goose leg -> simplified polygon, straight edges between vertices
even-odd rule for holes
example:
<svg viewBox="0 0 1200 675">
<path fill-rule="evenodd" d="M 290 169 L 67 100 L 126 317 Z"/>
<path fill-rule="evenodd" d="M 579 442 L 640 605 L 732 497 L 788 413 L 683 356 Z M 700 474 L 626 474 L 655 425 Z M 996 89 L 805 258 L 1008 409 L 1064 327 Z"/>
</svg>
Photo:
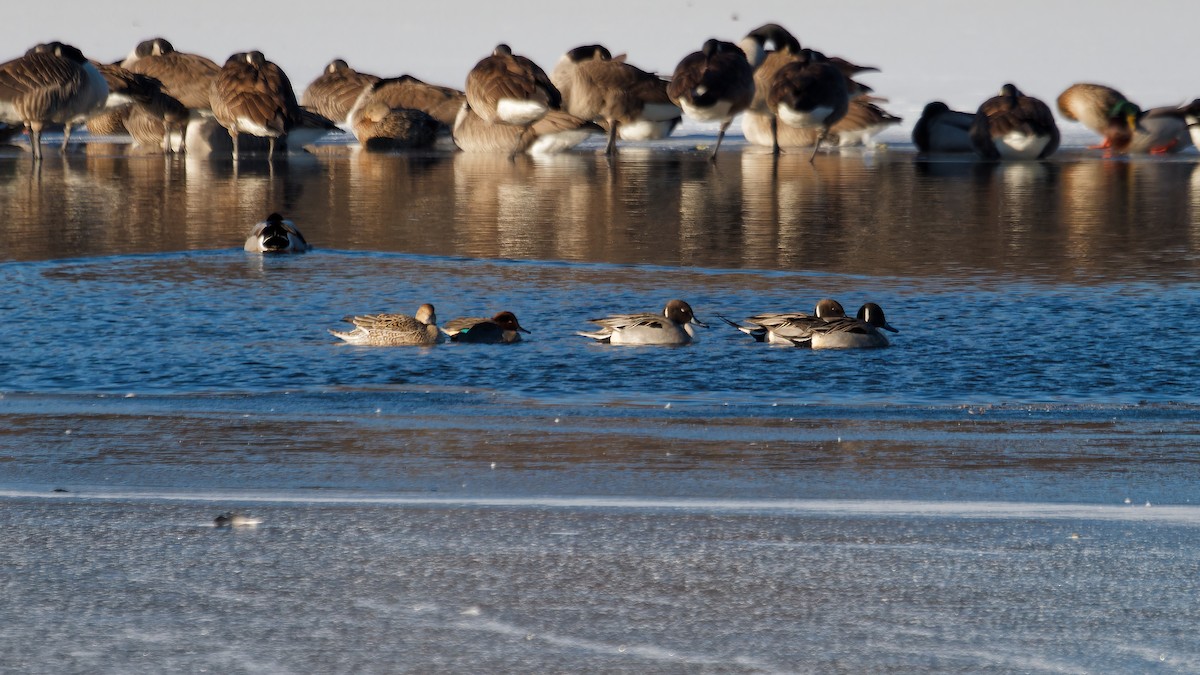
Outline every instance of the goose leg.
<svg viewBox="0 0 1200 675">
<path fill-rule="evenodd" d="M 509 156 L 509 161 L 514 161 L 518 155 L 525 151 L 527 144 L 526 137 L 533 132 L 531 132 L 531 126 L 525 126 L 520 133 L 514 146 Z"/>
<path fill-rule="evenodd" d="M 723 121 L 719 129 L 717 141 L 712 154 L 709 159 L 710 162 L 715 163 L 717 158 L 717 154 L 727 129 L 733 119 L 728 119 Z"/>
<path fill-rule="evenodd" d="M 813 163 L 819 149 L 821 142 L 825 139 L 826 135 L 826 128 L 822 127 L 821 132 L 818 136 L 815 144 L 814 145 L 814 149 L 809 159 L 810 163 Z"/>
<path fill-rule="evenodd" d="M 614 120 L 609 120 L 609 126 L 607 144 L 605 152 L 606 155 L 611 156 L 615 155 L 616 145 L 617 126 L 618 122 Z"/>
<path fill-rule="evenodd" d="M 31 141 L 32 156 L 35 161 L 40 161 L 42 157 L 40 142 L 42 126 L 40 122 L 34 122 L 27 125 Z"/>
<path fill-rule="evenodd" d="M 60 150 L 64 154 L 67 150 L 71 132 L 72 124 L 68 122 L 64 126 L 64 135 L 62 143 Z"/>
<path fill-rule="evenodd" d="M 268 138 L 268 160 L 274 159 L 273 158 L 275 147 L 276 139 L 273 135 Z"/>
<path fill-rule="evenodd" d="M 778 118 L 772 114 L 770 122 L 770 127 L 772 138 L 772 154 L 776 156 L 780 155 L 780 148 L 778 138 Z"/>
</svg>

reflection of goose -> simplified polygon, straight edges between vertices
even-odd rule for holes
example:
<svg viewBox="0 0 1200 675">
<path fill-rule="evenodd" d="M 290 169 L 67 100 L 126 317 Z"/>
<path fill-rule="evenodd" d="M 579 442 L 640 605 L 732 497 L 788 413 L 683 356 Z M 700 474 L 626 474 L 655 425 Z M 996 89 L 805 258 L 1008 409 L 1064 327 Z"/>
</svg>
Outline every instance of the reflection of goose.
<svg viewBox="0 0 1200 675">
<path fill-rule="evenodd" d="M 763 313 L 745 319 L 746 325 L 741 325 L 721 317 L 728 324 L 742 332 L 754 337 L 756 341 L 792 346 L 809 346 L 814 332 L 825 326 L 829 320 L 845 317 L 844 308 L 835 300 L 826 298 L 817 302 L 813 315 L 801 312 L 783 313 Z"/>
<path fill-rule="evenodd" d="M 965 153 L 975 151 L 970 136 L 970 130 L 974 120 L 974 114 L 951 110 L 944 102 L 935 101 L 927 104 L 913 130 L 912 135 L 913 142 L 921 152 L 947 153 Z"/>
<path fill-rule="evenodd" d="M 306 252 L 311 248 L 301 233 L 292 221 L 284 218 L 278 213 L 272 213 L 265 220 L 258 223 L 253 227 L 244 244 L 244 250 L 252 252 L 269 253 L 293 253 Z"/>
<path fill-rule="evenodd" d="M 34 160 L 41 159 L 40 138 L 46 124 L 66 124 L 62 149 L 66 148 L 72 123 L 102 109 L 108 93 L 104 79 L 94 66 L 74 47 L 57 42 L 35 46 L 23 56 L 0 65 L 0 121 L 15 124 L 22 124 L 29 130 Z"/>
<path fill-rule="evenodd" d="M 553 110 L 532 125 L 528 132 L 517 126 L 489 123 L 476 114 L 469 105 L 462 105 L 453 129 L 454 144 L 467 153 L 552 154 L 571 149 L 591 136 L 603 131 L 598 125 L 582 120 L 562 111 Z"/>
<path fill-rule="evenodd" d="M 485 57 L 474 66 L 467 76 L 465 94 L 468 105 L 482 119 L 492 124 L 505 124 L 520 128 L 522 132 L 515 145 L 522 145 L 529 126 L 546 116 L 549 111 L 560 107 L 561 96 L 544 71 L 532 61 L 524 56 L 514 55 L 508 45 L 501 44 L 496 47 L 491 56 Z M 521 150 L 513 148 L 514 155 Z"/>
<path fill-rule="evenodd" d="M 427 303 L 420 306 L 415 316 L 400 314 L 382 314 L 346 317 L 342 320 L 352 323 L 355 327 L 352 331 L 346 332 L 330 330 L 331 334 L 349 343 L 357 345 L 388 346 L 423 346 L 437 344 L 444 341 L 444 337 L 436 325 L 436 315 L 433 305 Z"/>
<path fill-rule="evenodd" d="M 380 77 L 355 71 L 343 59 L 335 59 L 328 64 L 322 74 L 312 81 L 303 92 L 300 102 L 303 107 L 310 109 L 340 125 L 348 124 L 350 111 L 365 88 L 379 81 Z"/>
<path fill-rule="evenodd" d="M 744 51 L 733 43 L 709 39 L 704 44 L 701 50 L 685 56 L 676 67 L 668 89 L 670 100 L 680 106 L 686 115 L 702 122 L 719 121 L 720 125 L 716 144 L 709 161 L 715 161 L 724 135 L 733 118 L 751 105 L 755 94 L 753 71 Z"/>
<path fill-rule="evenodd" d="M 602 327 L 594 332 L 578 332 L 582 336 L 591 338 L 600 342 L 618 345 L 680 345 L 692 343 L 695 338 L 694 326 L 706 326 L 695 318 L 691 306 L 682 300 L 670 300 L 661 314 L 643 313 L 614 315 L 608 317 L 588 320 Z"/>
<path fill-rule="evenodd" d="M 832 319 L 814 331 L 811 338 L 811 348 L 818 349 L 875 348 L 889 346 L 889 341 L 880 329 L 897 332 L 887 321 L 881 307 L 874 303 L 866 303 L 859 310 L 856 318 L 845 317 Z"/>
<path fill-rule="evenodd" d="M 563 108 L 576 117 L 601 123 L 606 127 L 608 134 L 606 154 L 615 154 L 616 140 L 622 129 L 632 129 L 631 136 L 646 138 L 669 132 L 680 119 L 681 111 L 667 96 L 667 82 L 658 76 L 639 69 L 620 59 L 612 59 L 607 49 L 597 45 L 573 49 L 564 55 L 555 69 L 556 85 L 561 81 L 571 94 L 563 99 Z"/>
<path fill-rule="evenodd" d="M 977 111 L 970 135 L 976 152 L 986 159 L 1044 159 L 1057 151 L 1060 135 L 1052 113 L 1044 102 L 1025 95 L 1012 84 L 1005 84 L 999 95 L 985 101 Z"/>
<path fill-rule="evenodd" d="M 518 342 L 522 339 L 520 333 L 530 333 L 527 329 L 521 327 L 515 315 L 509 311 L 503 311 L 490 318 L 481 318 L 473 317 L 453 319 L 447 322 L 442 329 L 452 342 L 477 343 L 488 343 L 493 344 Z"/>
<path fill-rule="evenodd" d="M 283 71 L 259 51 L 232 54 L 212 84 L 211 101 L 213 114 L 219 123 L 228 130 L 233 144 L 233 158 L 238 160 L 239 150 L 238 135 L 242 133 L 266 138 L 268 142 L 268 158 L 273 156 L 277 139 L 286 136 L 300 118 L 300 108 L 289 80 Z"/>
</svg>

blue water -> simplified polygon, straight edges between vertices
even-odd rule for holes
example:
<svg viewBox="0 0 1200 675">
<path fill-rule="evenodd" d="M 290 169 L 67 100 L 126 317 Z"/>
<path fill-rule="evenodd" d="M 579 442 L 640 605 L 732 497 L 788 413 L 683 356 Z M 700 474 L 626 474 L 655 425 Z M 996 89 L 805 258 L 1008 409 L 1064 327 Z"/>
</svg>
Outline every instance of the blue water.
<svg viewBox="0 0 1200 675">
<path fill-rule="evenodd" d="M 1080 284 L 933 278 L 864 278 L 836 274 L 477 259 L 321 250 L 300 256 L 266 258 L 229 249 L 0 264 L 0 285 L 21 291 L 0 298 L 7 328 L 0 340 L 0 364 L 7 392 L 181 394 L 429 387 L 485 389 L 548 402 L 676 401 L 894 404 L 1200 404 L 1200 335 L 1186 328 L 1200 285 L 1177 281 Z M 764 346 L 722 324 L 719 314 L 735 319 L 764 311 L 805 310 L 822 295 L 836 296 L 849 307 L 868 300 L 880 303 L 898 330 L 889 349 L 870 351 L 813 351 Z M 387 311 L 411 313 L 426 300 L 435 303 L 442 318 L 513 310 L 533 332 L 524 343 L 509 347 L 446 345 L 428 349 L 377 349 L 346 346 L 328 334 L 346 315 Z M 687 299 L 710 327 L 690 349 L 618 348 L 595 345 L 574 333 L 589 327 L 585 319 L 622 311 L 656 311 L 674 296 Z"/>
<path fill-rule="evenodd" d="M 1134 672 L 1194 672 L 1200 467 L 1200 338 L 1189 327 L 1196 308 L 1200 195 L 1196 155 L 1105 162 L 1074 149 L 1052 163 L 991 167 L 964 161 L 922 162 L 904 151 L 770 159 L 734 145 L 715 169 L 689 148 L 625 153 L 613 163 L 585 152 L 543 164 L 453 156 L 357 155 L 338 151 L 266 165 L 125 156 L 100 147 L 31 169 L 25 156 L 0 157 L 0 441 L 0 639 L 0 668 L 26 672 Z M 809 310 L 820 297 L 881 304 L 898 332 L 887 349 L 825 352 L 760 345 L 720 322 L 766 311 Z M 515 346 L 349 347 L 328 334 L 349 314 L 413 310 L 432 301 L 441 320 L 513 310 L 532 334 Z M 710 325 L 697 344 L 679 348 L 603 346 L 576 335 L 592 316 L 657 309 L 678 296 Z M 317 249 L 306 255 L 262 258 L 239 248 L 251 224 L 274 209 L 293 217 Z M 232 509 L 262 518 L 257 528 L 217 530 L 212 517 Z"/>
</svg>

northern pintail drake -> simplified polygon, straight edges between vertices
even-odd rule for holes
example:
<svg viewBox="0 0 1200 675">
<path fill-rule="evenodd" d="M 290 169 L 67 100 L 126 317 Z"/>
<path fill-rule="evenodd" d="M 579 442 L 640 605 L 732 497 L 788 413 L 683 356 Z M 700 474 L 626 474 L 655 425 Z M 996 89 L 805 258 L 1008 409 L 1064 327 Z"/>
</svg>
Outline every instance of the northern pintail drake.
<svg viewBox="0 0 1200 675">
<path fill-rule="evenodd" d="M 681 300 L 670 300 L 661 314 L 644 313 L 615 315 L 603 318 L 588 320 L 599 325 L 602 329 L 592 332 L 578 332 L 579 335 L 591 338 L 603 343 L 618 345 L 684 345 L 695 341 L 695 326 L 708 327 L 696 318 L 689 304 Z"/>
<path fill-rule="evenodd" d="M 881 307 L 875 303 L 866 303 L 859 310 L 856 318 L 845 317 L 831 320 L 813 332 L 810 345 L 814 349 L 878 348 L 889 346 L 889 341 L 880 329 L 895 332 L 899 331 L 888 323 Z"/>
<path fill-rule="evenodd" d="M 452 342 L 497 344 L 517 342 L 521 340 L 521 333 L 531 333 L 520 325 L 515 314 L 509 311 L 503 311 L 490 318 L 467 317 L 453 319 L 443 325 L 442 330 Z"/>
<path fill-rule="evenodd" d="M 835 300 L 826 298 L 818 301 L 812 314 L 802 312 L 780 313 L 763 313 L 745 319 L 746 325 L 738 324 L 724 317 L 720 317 L 726 323 L 742 332 L 754 337 L 756 341 L 789 346 L 809 347 L 814 331 L 826 326 L 830 320 L 844 318 L 845 314 L 842 305 Z"/>
<path fill-rule="evenodd" d="M 264 220 L 255 225 L 245 242 L 244 250 L 251 252 L 270 253 L 296 253 L 309 251 L 311 247 L 292 221 L 284 218 L 278 213 L 272 213 Z"/>
<path fill-rule="evenodd" d="M 234 512 L 225 512 L 215 517 L 213 522 L 215 527 L 220 528 L 231 528 L 254 527 L 262 523 L 262 520 L 256 517 L 246 515 Z"/>
<path fill-rule="evenodd" d="M 415 316 L 400 314 L 382 314 L 345 317 L 343 320 L 353 324 L 355 328 L 350 332 L 328 331 L 333 335 L 351 344 L 377 346 L 425 346 L 443 343 L 444 336 L 437 326 L 434 306 L 427 303 L 420 306 Z"/>
<path fill-rule="evenodd" d="M 733 118 L 752 104 L 755 92 L 753 69 L 745 53 L 738 45 L 709 38 L 700 50 L 687 55 L 677 65 L 667 91 L 670 100 L 681 108 L 684 114 L 702 122 L 720 121 L 717 140 L 709 160 L 714 162 L 725 134 Z"/>
<path fill-rule="evenodd" d="M 50 124 L 65 124 L 65 131 L 62 148 L 66 149 L 72 125 L 102 110 L 108 96 L 108 88 L 104 78 L 77 48 L 57 42 L 36 45 L 22 57 L 0 64 L 0 122 L 22 125 L 29 130 L 34 161 L 42 158 L 40 143 L 43 128 Z"/>
<path fill-rule="evenodd" d="M 598 45 L 590 45 L 571 50 L 565 54 L 556 66 L 551 80 L 561 89 L 565 86 L 570 95 L 563 96 L 563 109 L 574 116 L 604 125 L 607 131 L 606 154 L 613 155 L 616 150 L 616 141 L 622 128 L 636 129 L 641 125 L 647 128 L 635 131 L 634 136 L 646 137 L 674 127 L 682 115 L 681 108 L 670 101 L 667 92 L 667 81 L 653 74 L 626 63 L 623 57 L 614 59 L 606 48 Z"/>
<path fill-rule="evenodd" d="M 941 101 L 933 101 L 926 105 L 912 132 L 912 140 L 919 151 L 929 153 L 974 153 L 974 146 L 971 140 L 971 130 L 975 117 L 972 113 L 952 110 L 947 104 Z"/>
<path fill-rule="evenodd" d="M 1053 154 L 1059 146 L 1060 133 L 1050 108 L 1039 99 L 1025 95 L 1012 84 L 1004 84 L 999 95 L 986 100 L 977 110 L 970 134 L 976 152 L 985 159 L 1044 159 Z"/>
</svg>

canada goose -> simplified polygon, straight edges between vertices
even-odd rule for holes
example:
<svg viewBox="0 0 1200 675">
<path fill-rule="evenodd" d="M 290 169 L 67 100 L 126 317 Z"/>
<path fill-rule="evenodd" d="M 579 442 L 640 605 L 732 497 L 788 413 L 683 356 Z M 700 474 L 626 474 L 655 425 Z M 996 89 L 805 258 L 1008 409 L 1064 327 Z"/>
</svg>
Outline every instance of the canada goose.
<svg viewBox="0 0 1200 675">
<path fill-rule="evenodd" d="M 744 51 L 733 43 L 709 39 L 704 44 L 701 50 L 685 56 L 677 66 L 667 90 L 670 100 L 680 106 L 684 113 L 700 121 L 720 121 L 717 141 L 709 160 L 714 162 L 726 131 L 734 116 L 748 108 L 753 101 L 755 93 L 753 71 Z"/>
<path fill-rule="evenodd" d="M 999 95 L 987 100 L 979 107 L 971 128 L 971 139 L 977 153 L 987 159 L 1044 159 L 1054 153 L 1060 143 L 1060 134 L 1050 109 L 1045 103 L 1035 98 L 1023 95 L 1013 84 L 1004 84 Z"/>
<path fill-rule="evenodd" d="M 348 332 L 329 330 L 331 334 L 351 344 L 379 346 L 428 346 L 444 342 L 444 336 L 436 325 L 436 314 L 433 305 L 427 303 L 420 306 L 414 316 L 399 314 L 383 314 L 346 317 L 342 320 L 353 324 L 355 328 Z"/>
<path fill-rule="evenodd" d="M 341 125 L 349 124 L 349 114 L 365 88 L 379 81 L 379 76 L 357 72 L 341 59 L 335 59 L 328 64 L 321 75 L 312 81 L 305 89 L 300 100 L 301 105 L 322 115 Z"/>
<path fill-rule="evenodd" d="M 212 84 L 211 101 L 214 117 L 229 131 L 233 144 L 233 158 L 238 159 L 238 134 L 243 133 L 268 138 L 268 158 L 273 157 L 276 140 L 285 136 L 299 120 L 301 112 L 290 82 L 282 70 L 258 51 L 232 54 Z"/>
<path fill-rule="evenodd" d="M 176 133 L 180 138 L 180 151 L 184 151 L 184 131 L 189 115 L 188 109 L 176 99 L 163 92 L 162 85 L 157 79 L 111 64 L 97 64 L 109 87 L 108 109 L 119 107 L 125 111 L 122 127 L 134 137 L 135 145 L 144 146 L 159 145 L 165 153 L 172 150 L 172 138 Z M 138 133 L 129 128 L 128 117 L 135 117 L 133 124 Z"/>
<path fill-rule="evenodd" d="M 459 110 L 466 99 L 463 92 L 447 87 L 429 84 L 409 75 L 402 75 L 397 77 L 381 79 L 363 89 L 354 103 L 348 116 L 352 116 L 355 108 L 374 102 L 381 102 L 391 109 L 406 109 L 420 111 L 433 118 L 448 132 L 452 129 Z"/>
<path fill-rule="evenodd" d="M 523 128 L 504 124 L 489 123 L 474 112 L 470 106 L 464 103 L 461 107 L 453 128 L 453 140 L 462 151 L 469 153 L 507 153 L 511 156 L 520 153 L 526 153 L 534 155 L 553 154 L 569 150 L 593 135 L 604 132 L 602 128 L 594 123 L 580 119 L 560 110 L 552 110 L 544 117 L 531 125 L 527 134 Z"/>
<path fill-rule="evenodd" d="M 970 113 L 951 110 L 943 101 L 932 101 L 925 106 L 921 117 L 913 128 L 912 140 L 920 152 L 947 153 L 963 153 L 974 152 L 974 147 L 971 141 L 970 132 L 975 116 Z"/>
<path fill-rule="evenodd" d="M 513 125 L 524 129 L 516 144 L 522 145 L 531 125 L 542 118 L 551 110 L 561 108 L 561 96 L 544 71 L 532 61 L 524 56 L 514 55 L 507 44 L 499 44 L 491 55 L 478 62 L 467 76 L 465 92 L 467 103 L 476 114 L 489 123 Z"/>
<path fill-rule="evenodd" d="M 76 47 L 55 42 L 34 46 L 23 56 L 0 65 L 0 121 L 22 125 L 30 131 L 33 158 L 38 161 L 42 158 L 40 144 L 41 132 L 46 124 L 65 124 L 65 133 L 62 148 L 66 148 L 72 123 L 79 121 L 102 109 L 108 94 L 108 89 L 103 77 Z"/>
<path fill-rule="evenodd" d="M 767 97 L 778 71 L 785 65 L 799 58 L 801 49 L 798 39 L 780 25 L 771 23 L 763 25 L 748 33 L 739 44 L 745 53 L 754 70 L 755 97 L 742 122 L 749 141 L 750 132 L 746 128 L 766 126 L 770 137 L 769 145 L 774 153 L 778 153 L 780 148 L 777 118 L 774 112 L 767 104 Z M 767 42 L 771 42 L 773 49 L 768 52 L 765 48 Z"/>
<path fill-rule="evenodd" d="M 606 127 L 608 139 L 605 153 L 611 155 L 615 153 L 618 134 L 621 128 L 645 125 L 649 128 L 634 134 L 643 137 L 659 133 L 663 123 L 671 123 L 664 128 L 667 134 L 680 117 L 683 111 L 668 98 L 666 80 L 628 64 L 623 60 L 612 59 L 607 49 L 596 44 L 567 52 L 555 69 L 555 73 L 570 91 L 570 96 L 564 97 L 563 108 L 576 117 L 601 123 Z"/>
<path fill-rule="evenodd" d="M 163 90 L 188 108 L 207 111 L 211 109 L 210 98 L 212 83 L 221 69 L 218 64 L 204 56 L 176 51 L 170 42 L 160 37 L 141 42 L 121 64 L 130 71 L 154 77 L 162 83 Z"/>
<path fill-rule="evenodd" d="M 370 150 L 380 150 L 429 147 L 434 144 L 440 124 L 423 111 L 404 108 L 390 108 L 384 101 L 374 100 L 364 106 L 356 106 L 351 114 L 349 121 L 354 134 L 363 148 Z"/>
<path fill-rule="evenodd" d="M 819 130 L 810 160 L 814 159 L 822 141 L 826 138 L 830 127 L 845 116 L 849 106 L 849 93 L 844 75 L 819 52 L 804 48 L 797 59 L 782 66 L 773 79 L 767 98 L 767 105 L 784 124 L 802 129 L 813 128 Z"/>
</svg>

